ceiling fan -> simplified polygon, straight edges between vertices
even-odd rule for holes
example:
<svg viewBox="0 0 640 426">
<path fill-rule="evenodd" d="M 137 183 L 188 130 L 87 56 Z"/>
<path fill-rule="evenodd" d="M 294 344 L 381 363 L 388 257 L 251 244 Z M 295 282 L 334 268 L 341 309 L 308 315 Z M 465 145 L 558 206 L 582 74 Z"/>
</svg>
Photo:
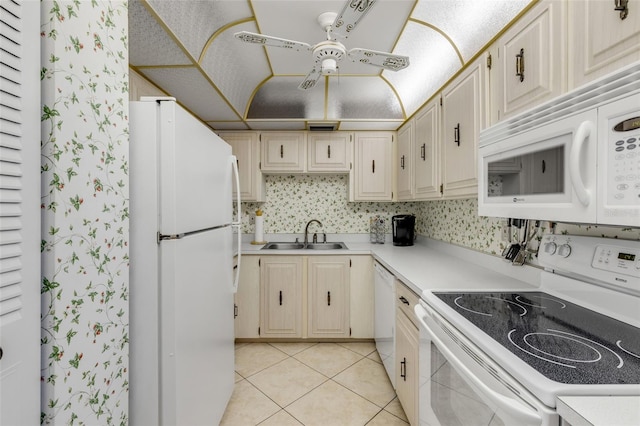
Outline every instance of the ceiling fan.
<svg viewBox="0 0 640 426">
<path fill-rule="evenodd" d="M 345 45 L 331 37 L 336 36 L 346 39 L 374 4 L 376 0 L 348 0 L 340 13 L 330 12 L 321 13 L 317 20 L 321 27 L 326 31 L 327 39 L 312 46 L 307 43 L 280 38 L 246 31 L 236 32 L 234 36 L 244 42 L 295 50 L 300 51 L 312 51 L 314 59 L 314 66 L 297 88 L 304 90 L 313 88 L 321 75 L 330 75 L 336 73 L 338 69 L 337 63 L 347 56 L 354 62 L 371 65 L 392 71 L 397 71 L 407 67 L 409 63 L 409 57 L 355 47 L 347 52 Z"/>
</svg>

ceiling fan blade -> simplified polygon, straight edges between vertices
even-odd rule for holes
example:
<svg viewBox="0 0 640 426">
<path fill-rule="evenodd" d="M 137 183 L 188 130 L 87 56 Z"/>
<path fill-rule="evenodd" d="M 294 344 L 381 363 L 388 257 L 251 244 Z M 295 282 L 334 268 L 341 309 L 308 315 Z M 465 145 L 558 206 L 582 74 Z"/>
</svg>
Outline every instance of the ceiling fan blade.
<svg viewBox="0 0 640 426">
<path fill-rule="evenodd" d="M 358 48 L 353 48 L 348 53 L 349 58 L 354 62 L 362 63 L 379 67 L 392 71 L 398 71 L 409 66 L 409 56 L 395 55 L 390 53 Z"/>
<path fill-rule="evenodd" d="M 315 66 L 312 69 L 298 87 L 298 89 L 303 90 L 307 90 L 313 88 L 316 84 L 322 74 L 321 69 Z"/>
<path fill-rule="evenodd" d="M 332 26 L 332 34 L 346 39 L 352 31 L 371 8 L 377 0 L 347 0 L 343 9 L 337 16 Z"/>
<path fill-rule="evenodd" d="M 303 42 L 296 41 L 255 33 L 244 31 L 235 33 L 234 36 L 244 42 L 276 47 L 290 49 L 298 51 L 303 50 L 311 50 L 311 45 Z"/>
</svg>

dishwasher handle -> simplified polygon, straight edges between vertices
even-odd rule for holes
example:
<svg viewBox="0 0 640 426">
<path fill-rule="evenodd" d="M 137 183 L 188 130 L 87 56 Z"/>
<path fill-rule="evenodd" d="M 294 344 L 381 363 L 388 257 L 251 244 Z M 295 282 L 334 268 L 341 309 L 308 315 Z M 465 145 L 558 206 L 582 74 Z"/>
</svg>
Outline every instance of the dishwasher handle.
<svg viewBox="0 0 640 426">
<path fill-rule="evenodd" d="M 456 356 L 442 341 L 432 330 L 430 326 L 426 324 L 425 317 L 431 314 L 424 308 L 424 302 L 420 301 L 413 309 L 421 327 L 429 334 L 429 337 L 445 357 L 466 380 L 504 412 L 526 424 L 541 424 L 542 420 L 541 416 L 516 400 L 503 395 L 489 387 L 479 378 L 461 361 Z"/>
</svg>

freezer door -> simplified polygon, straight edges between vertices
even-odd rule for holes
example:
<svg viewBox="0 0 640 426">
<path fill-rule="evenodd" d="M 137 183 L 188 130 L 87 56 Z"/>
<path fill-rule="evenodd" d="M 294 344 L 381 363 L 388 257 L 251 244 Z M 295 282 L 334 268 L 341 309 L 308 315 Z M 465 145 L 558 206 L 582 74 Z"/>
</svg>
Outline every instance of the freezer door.
<svg viewBox="0 0 640 426">
<path fill-rule="evenodd" d="M 160 395 L 161 425 L 192 425 L 219 424 L 232 392 L 234 384 L 234 336 L 232 238 L 231 227 L 193 234 L 177 240 L 162 241 L 160 245 Z"/>
<path fill-rule="evenodd" d="M 206 126 L 173 101 L 159 102 L 159 136 L 160 168 L 159 172 L 160 188 L 160 233 L 165 234 L 178 234 L 232 223 L 232 176 L 231 147 Z"/>
</svg>

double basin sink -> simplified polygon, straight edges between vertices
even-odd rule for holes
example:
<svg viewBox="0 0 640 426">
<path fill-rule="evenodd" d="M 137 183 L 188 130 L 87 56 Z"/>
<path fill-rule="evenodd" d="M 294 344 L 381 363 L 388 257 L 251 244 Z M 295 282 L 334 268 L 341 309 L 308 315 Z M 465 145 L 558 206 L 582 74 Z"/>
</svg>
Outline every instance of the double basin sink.
<svg viewBox="0 0 640 426">
<path fill-rule="evenodd" d="M 342 242 L 309 243 L 304 244 L 299 242 L 270 242 L 265 245 L 261 250 L 300 250 L 304 249 L 319 250 L 328 250 L 347 249 L 346 245 Z"/>
</svg>

